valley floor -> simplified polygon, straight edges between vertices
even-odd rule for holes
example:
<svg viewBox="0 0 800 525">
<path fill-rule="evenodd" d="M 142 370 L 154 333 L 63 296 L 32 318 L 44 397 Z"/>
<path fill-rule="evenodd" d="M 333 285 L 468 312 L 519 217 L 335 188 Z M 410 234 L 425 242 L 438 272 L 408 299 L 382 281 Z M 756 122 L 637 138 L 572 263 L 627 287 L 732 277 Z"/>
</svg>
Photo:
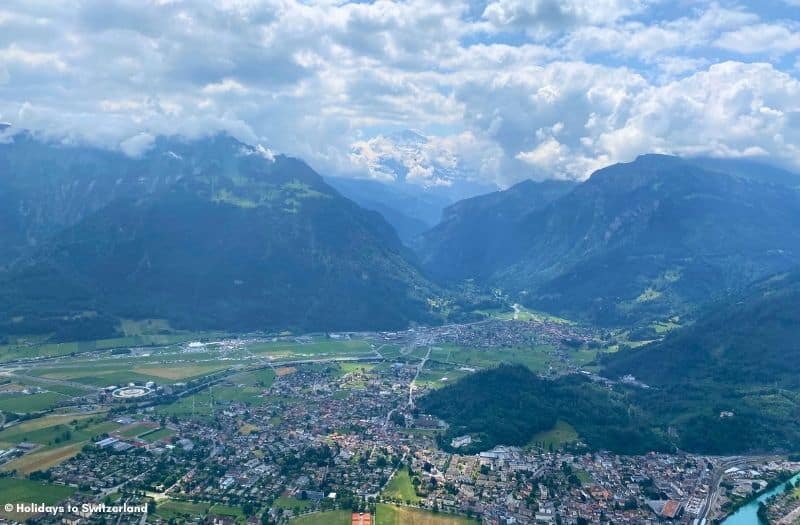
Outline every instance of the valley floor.
<svg viewBox="0 0 800 525">
<path fill-rule="evenodd" d="M 499 320 L 394 333 L 215 337 L 151 347 L 131 347 L 125 352 L 94 350 L 72 356 L 40 357 L 3 364 L 0 398 L 6 401 L 4 428 L 0 432 L 3 494 L 16 502 L 150 504 L 148 516 L 119 516 L 119 523 L 186 521 L 202 517 L 221 523 L 249 522 L 306 524 L 347 522 L 360 513 L 371 518 L 371 525 L 416 524 L 427 525 L 495 524 L 513 518 L 520 524 L 559 519 L 564 524 L 595 523 L 604 518 L 617 523 L 666 522 L 675 511 L 683 522 L 720 516 L 784 470 L 800 470 L 800 465 L 779 457 L 716 457 L 686 454 L 624 456 L 587 450 L 575 428 L 562 421 L 521 448 L 502 446 L 475 454 L 459 451 L 459 442 L 441 443 L 446 423 L 418 411 L 419 397 L 502 362 L 519 362 L 549 378 L 581 372 L 594 376 L 595 341 L 600 335 L 588 328 L 556 321 L 526 318 Z M 71 517 L 1 513 L 6 519 L 58 524 Z M 142 397 L 121 398 L 114 393 L 130 383 L 144 388 Z"/>
</svg>

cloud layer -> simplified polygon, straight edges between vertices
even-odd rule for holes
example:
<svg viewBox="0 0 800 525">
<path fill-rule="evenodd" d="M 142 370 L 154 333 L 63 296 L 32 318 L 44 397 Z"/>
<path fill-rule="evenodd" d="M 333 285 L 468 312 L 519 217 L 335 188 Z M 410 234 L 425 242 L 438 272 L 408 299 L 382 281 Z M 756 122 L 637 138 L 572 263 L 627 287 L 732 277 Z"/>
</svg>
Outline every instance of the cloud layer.
<svg viewBox="0 0 800 525">
<path fill-rule="evenodd" d="M 58 140 L 93 143 L 139 156 L 159 133 L 193 137 L 224 130 L 246 141 L 303 157 L 324 173 L 399 178 L 418 184 L 448 184 L 461 177 L 504 185 L 529 177 L 585 178 L 595 168 L 647 152 L 760 157 L 800 169 L 800 63 L 800 7 L 796 2 L 764 3 L 766 7 L 742 7 L 739 3 L 643 0 L 380 0 L 369 3 L 338 0 L 191 0 L 8 0 L 0 6 L 0 119 Z M 407 129 L 418 130 L 413 147 L 409 143 Z"/>
</svg>

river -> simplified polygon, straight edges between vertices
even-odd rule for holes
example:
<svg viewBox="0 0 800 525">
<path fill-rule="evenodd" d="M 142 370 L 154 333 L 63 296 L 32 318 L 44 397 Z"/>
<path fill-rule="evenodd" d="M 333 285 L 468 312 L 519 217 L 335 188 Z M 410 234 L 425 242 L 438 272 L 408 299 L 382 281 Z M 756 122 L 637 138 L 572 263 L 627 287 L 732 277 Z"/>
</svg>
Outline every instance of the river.
<svg viewBox="0 0 800 525">
<path fill-rule="evenodd" d="M 752 501 L 740 508 L 733 514 L 723 521 L 721 525 L 762 525 L 757 516 L 759 503 L 783 491 L 786 483 L 783 483 L 762 494 L 756 499 Z M 800 472 L 789 480 L 789 482 L 796 483 L 800 478 Z"/>
</svg>

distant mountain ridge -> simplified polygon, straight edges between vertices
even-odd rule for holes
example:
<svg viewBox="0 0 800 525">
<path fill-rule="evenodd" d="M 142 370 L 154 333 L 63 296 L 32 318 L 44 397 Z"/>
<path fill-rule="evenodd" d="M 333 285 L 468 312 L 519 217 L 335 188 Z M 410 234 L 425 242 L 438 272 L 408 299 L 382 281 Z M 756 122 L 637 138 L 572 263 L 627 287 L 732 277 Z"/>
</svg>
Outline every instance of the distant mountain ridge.
<svg viewBox="0 0 800 525">
<path fill-rule="evenodd" d="M 0 332 L 31 333 L 50 331 L 68 337 L 87 331 L 94 321 L 107 334 L 119 318 L 165 318 L 178 328 L 279 329 L 311 330 L 401 328 L 414 321 L 433 321 L 427 302 L 437 289 L 421 275 L 395 233 L 379 214 L 365 210 L 343 197 L 302 161 L 268 152 L 221 135 L 198 141 L 163 139 L 138 160 L 91 148 L 74 148 L 41 143 L 27 137 L 19 145 L 27 152 L 15 154 L 13 144 L 0 148 L 1 185 L 17 192 L 13 209 L 30 209 L 31 196 L 48 187 L 53 195 L 45 196 L 34 213 L 21 213 L 24 237 L 36 236 L 0 274 L 0 318 L 6 319 Z"/>
<path fill-rule="evenodd" d="M 486 285 L 501 287 L 534 308 L 606 324 L 625 324 L 680 311 L 765 276 L 800 263 L 800 232 L 796 227 L 800 209 L 800 193 L 784 183 L 767 183 L 752 174 L 752 166 L 733 175 L 680 158 L 661 155 L 645 155 L 630 163 L 613 165 L 595 172 L 589 179 L 540 207 L 531 199 L 531 209 L 498 229 L 484 232 L 471 226 L 466 214 L 460 214 L 427 233 L 419 255 L 427 270 L 447 282 L 473 278 Z M 519 208 L 519 197 L 510 191 L 499 193 L 482 217 L 497 215 Z M 478 245 L 487 249 L 474 265 L 454 264 L 449 254 L 467 251 Z"/>
<path fill-rule="evenodd" d="M 542 208 L 574 189 L 575 183 L 567 181 L 551 181 L 537 182 L 526 180 L 508 189 L 459 201 L 446 208 L 440 223 L 420 237 L 418 253 L 423 264 L 432 275 L 448 280 L 455 276 L 460 279 L 474 277 L 485 279 L 489 277 L 498 257 L 507 251 L 516 240 L 514 236 L 517 225 L 526 215 Z"/>
<path fill-rule="evenodd" d="M 444 192 L 424 188 L 401 182 L 388 183 L 365 179 L 353 179 L 337 177 L 330 177 L 325 180 L 345 196 L 367 209 L 379 212 L 396 230 L 402 241 L 407 245 L 412 245 L 418 236 L 436 224 L 441 218 L 442 210 L 453 202 Z"/>
</svg>

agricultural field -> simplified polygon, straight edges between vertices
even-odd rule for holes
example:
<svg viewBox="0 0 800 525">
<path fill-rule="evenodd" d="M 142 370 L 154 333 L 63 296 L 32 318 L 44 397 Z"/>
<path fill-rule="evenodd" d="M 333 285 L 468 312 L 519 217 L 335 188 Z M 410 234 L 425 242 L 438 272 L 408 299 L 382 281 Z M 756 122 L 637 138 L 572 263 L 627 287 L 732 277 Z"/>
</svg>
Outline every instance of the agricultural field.
<svg viewBox="0 0 800 525">
<path fill-rule="evenodd" d="M 30 373 L 39 377 L 73 382 L 96 387 L 106 387 L 112 385 L 124 385 L 130 382 L 141 383 L 153 381 L 159 384 L 170 384 L 178 382 L 184 382 L 232 367 L 235 363 L 219 361 L 200 364 L 188 361 L 186 357 L 182 357 L 171 362 L 163 359 L 157 361 L 152 357 L 137 359 L 108 359 L 91 362 L 74 362 L 66 364 L 33 369 Z"/>
<path fill-rule="evenodd" d="M 383 491 L 382 496 L 386 498 L 406 502 L 417 503 L 420 499 L 416 493 L 407 469 L 405 468 L 400 468 L 391 479 Z"/>
<path fill-rule="evenodd" d="M 394 506 L 385 504 L 377 504 L 375 525 L 473 525 L 478 524 L 476 520 L 464 517 L 440 513 L 435 513 L 414 508 Z"/>
<path fill-rule="evenodd" d="M 87 417 L 68 415 L 53 415 L 35 420 L 25 422 L 6 429 L 0 432 L 0 442 L 16 443 L 23 442 L 37 443 L 47 447 L 60 446 L 85 441 L 97 436 L 113 431 L 121 425 L 111 421 L 105 421 L 103 416 Z"/>
<path fill-rule="evenodd" d="M 22 414 L 41 411 L 56 407 L 61 403 L 70 399 L 70 397 L 57 392 L 49 392 L 25 394 L 7 394 L 0 396 L 0 411 L 12 412 Z"/>
<path fill-rule="evenodd" d="M 43 503 L 49 505 L 55 504 L 65 499 L 74 493 L 76 489 L 66 486 L 46 484 L 17 478 L 5 477 L 0 479 L 0 493 L 2 497 L 3 503 Z M 12 512 L 6 512 L 0 505 L 0 517 L 17 521 L 23 521 L 31 516 Z"/>
<path fill-rule="evenodd" d="M 238 384 L 242 384 L 248 386 L 254 386 L 265 389 L 271 386 L 275 378 L 275 372 L 270 368 L 265 368 L 263 369 L 239 374 L 231 378 L 232 381 Z"/>
<path fill-rule="evenodd" d="M 175 417 L 182 419 L 188 419 L 193 418 L 197 420 L 209 420 L 212 416 L 212 393 L 209 388 L 194 394 L 184 397 L 173 403 L 166 405 L 158 405 L 155 410 L 157 416 Z"/>
<path fill-rule="evenodd" d="M 567 422 L 560 420 L 556 422 L 553 429 L 536 434 L 530 441 L 529 446 L 536 446 L 544 448 L 546 450 L 557 450 L 566 445 L 577 442 L 579 438 L 577 431 Z"/>
<path fill-rule="evenodd" d="M 18 474 L 27 475 L 35 471 L 50 468 L 76 455 L 91 440 L 116 429 L 121 425 L 111 421 L 105 421 L 104 416 L 90 415 L 52 415 L 22 423 L 3 430 L 0 434 L 0 442 L 15 444 L 22 442 L 29 442 L 41 445 L 38 449 L 13 460 L 1 466 L 3 471 L 16 470 Z"/>
<path fill-rule="evenodd" d="M 350 525 L 352 514 L 350 511 L 340 510 L 335 510 L 333 511 L 312 513 L 294 518 L 290 521 L 290 525 Z"/>
<path fill-rule="evenodd" d="M 22 456 L 14 460 L 3 465 L 0 470 L 7 471 L 16 471 L 17 475 L 21 475 L 26 476 L 36 471 L 44 471 L 65 461 L 77 455 L 85 446 L 86 442 L 80 442 L 53 448 L 45 448 Z"/>
</svg>

